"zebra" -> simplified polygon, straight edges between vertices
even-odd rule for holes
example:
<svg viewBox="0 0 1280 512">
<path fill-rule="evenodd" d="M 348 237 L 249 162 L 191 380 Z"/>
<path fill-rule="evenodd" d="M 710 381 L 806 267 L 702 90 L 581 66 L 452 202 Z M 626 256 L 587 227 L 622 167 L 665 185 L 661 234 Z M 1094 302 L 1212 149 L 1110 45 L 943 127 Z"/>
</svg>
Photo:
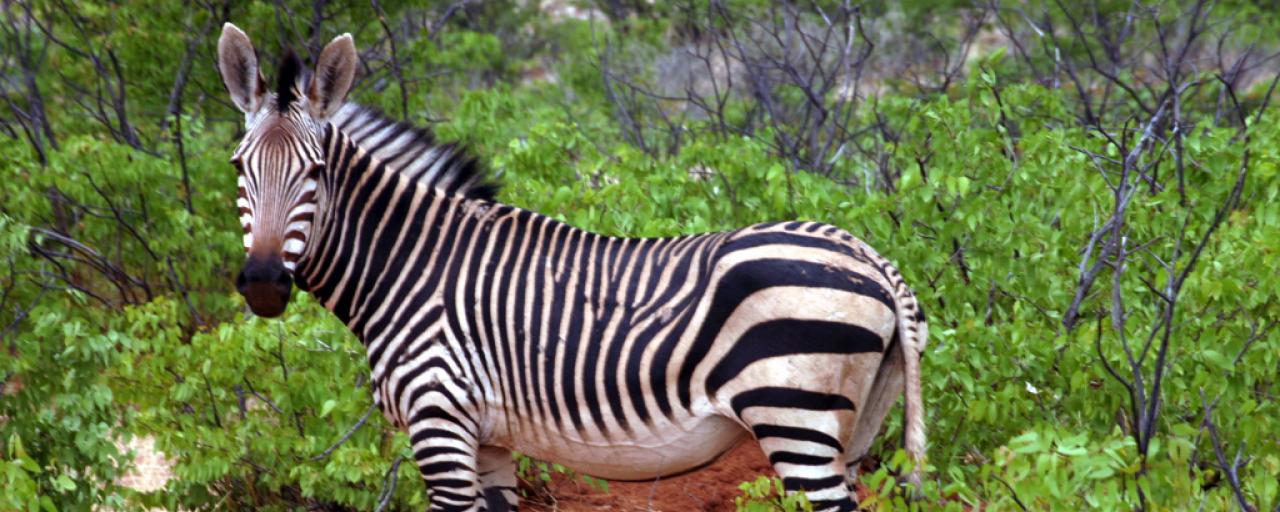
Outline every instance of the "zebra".
<svg viewBox="0 0 1280 512">
<path fill-rule="evenodd" d="M 818 510 L 856 510 L 852 485 L 858 465 L 900 392 L 904 395 L 904 446 L 917 469 L 906 476 L 917 486 L 926 451 L 919 365 L 928 334 L 923 309 L 895 266 L 853 235 L 832 225 L 801 221 L 761 224 L 719 233 L 645 239 L 604 236 L 495 200 L 496 188 L 477 160 L 459 146 L 437 143 L 428 132 L 347 101 L 358 61 L 353 38 L 345 33 L 325 46 L 310 71 L 289 51 L 280 62 L 275 90 L 269 90 L 250 39 L 228 22 L 218 42 L 218 68 L 232 101 L 245 115 L 245 135 L 230 160 L 237 170 L 237 201 L 247 257 L 235 283 L 253 313 L 270 318 L 284 313 L 294 287 L 307 292 L 343 321 L 366 348 L 375 402 L 390 423 L 407 432 L 433 510 L 509 510 L 519 505 L 513 450 L 612 480 L 649 480 L 698 470 L 749 436 L 756 440 L 789 492 L 803 492 Z"/>
</svg>

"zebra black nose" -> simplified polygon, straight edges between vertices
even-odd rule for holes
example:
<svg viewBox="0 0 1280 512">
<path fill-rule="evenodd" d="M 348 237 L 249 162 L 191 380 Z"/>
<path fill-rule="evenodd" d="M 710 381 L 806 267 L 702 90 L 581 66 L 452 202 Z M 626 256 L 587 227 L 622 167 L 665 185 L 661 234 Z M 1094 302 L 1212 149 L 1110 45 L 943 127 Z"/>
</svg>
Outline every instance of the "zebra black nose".
<svg viewBox="0 0 1280 512">
<path fill-rule="evenodd" d="M 250 258 L 236 278 L 236 288 L 246 300 L 250 308 L 256 315 L 269 318 L 276 317 L 283 313 L 288 303 L 294 279 L 284 266 L 281 257 L 266 259 Z"/>
</svg>

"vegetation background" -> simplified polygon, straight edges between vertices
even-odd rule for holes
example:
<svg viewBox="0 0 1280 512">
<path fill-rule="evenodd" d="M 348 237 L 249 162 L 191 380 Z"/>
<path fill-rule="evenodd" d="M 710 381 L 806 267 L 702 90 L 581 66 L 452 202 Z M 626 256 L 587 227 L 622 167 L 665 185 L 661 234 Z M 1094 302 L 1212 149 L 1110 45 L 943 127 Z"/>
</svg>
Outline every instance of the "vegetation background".
<svg viewBox="0 0 1280 512">
<path fill-rule="evenodd" d="M 362 348 L 340 323 L 304 296 L 281 322 L 251 318 L 230 283 L 242 260 L 229 155 L 243 128 L 214 68 L 216 38 L 225 20 L 246 28 L 269 64 L 288 45 L 310 60 L 331 37 L 350 31 L 360 47 L 363 67 L 353 98 L 467 143 L 505 183 L 499 199 L 611 235 L 652 236 L 719 230 L 765 220 L 812 219 L 842 225 L 897 262 L 927 307 L 933 334 L 923 369 L 931 441 L 926 500 L 908 506 L 897 491 L 899 420 L 893 415 L 874 451 L 881 463 L 862 477 L 871 509 L 1110 510 L 1280 510 L 1280 200 L 1278 120 L 1274 109 L 1280 18 L 1272 1 L 830 1 L 684 0 L 676 2 L 277 1 L 2 0 L 0 9 L 0 422 L 0 510 L 265 509 L 421 509 L 427 503 L 405 440 L 372 411 Z M 119 485 L 134 460 L 122 443 L 146 436 L 175 463 L 173 479 L 157 492 L 139 492 Z M 745 486 L 743 508 L 785 507 L 766 484 Z M 523 461 L 530 484 L 562 468 Z"/>
</svg>

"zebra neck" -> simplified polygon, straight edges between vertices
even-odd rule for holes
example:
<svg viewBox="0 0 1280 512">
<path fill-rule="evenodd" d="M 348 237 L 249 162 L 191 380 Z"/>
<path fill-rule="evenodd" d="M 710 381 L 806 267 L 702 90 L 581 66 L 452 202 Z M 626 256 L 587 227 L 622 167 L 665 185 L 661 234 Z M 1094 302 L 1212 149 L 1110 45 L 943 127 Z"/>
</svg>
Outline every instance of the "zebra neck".
<svg viewBox="0 0 1280 512">
<path fill-rule="evenodd" d="M 329 172 L 321 181 L 318 194 L 320 204 L 312 239 L 299 263 L 299 284 L 345 323 L 372 351 L 381 336 L 409 332 L 413 326 L 438 324 L 448 287 L 457 287 L 457 279 L 463 259 L 495 242 L 478 235 L 487 232 L 499 210 L 507 212 L 519 210 L 490 201 L 447 194 L 384 164 L 336 129 L 327 139 Z"/>
<path fill-rule="evenodd" d="M 446 195 L 462 195 L 493 200 L 497 186 L 487 181 L 483 168 L 457 144 L 438 142 L 430 130 L 390 118 L 375 109 L 348 102 L 328 122 L 337 127 L 358 146 L 386 165 L 409 178 L 431 186 Z"/>
</svg>

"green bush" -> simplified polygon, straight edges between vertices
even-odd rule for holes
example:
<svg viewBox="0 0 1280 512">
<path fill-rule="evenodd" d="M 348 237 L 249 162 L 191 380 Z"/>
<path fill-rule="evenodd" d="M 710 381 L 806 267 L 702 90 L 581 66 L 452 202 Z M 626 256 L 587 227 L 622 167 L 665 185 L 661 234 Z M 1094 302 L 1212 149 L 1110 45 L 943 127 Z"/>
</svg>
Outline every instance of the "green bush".
<svg viewBox="0 0 1280 512">
<path fill-rule="evenodd" d="M 1180 140 L 1184 170 L 1148 149 L 1139 159 L 1161 173 L 1127 202 L 1126 234 L 1135 252 L 1121 276 L 1106 268 L 1081 303 L 1074 329 L 1063 326 L 1081 276 L 1082 249 L 1113 209 L 1117 146 L 1079 121 L 1079 90 L 1032 79 L 1059 57 L 995 52 L 971 61 L 967 74 L 942 91 L 924 92 L 895 78 L 851 122 L 886 127 L 863 140 L 881 148 L 882 162 L 850 150 L 822 176 L 777 156 L 776 137 L 743 95 L 726 104 L 728 123 L 751 130 L 723 130 L 710 118 L 682 118 L 681 145 L 666 153 L 634 145 L 600 79 L 601 45 L 609 39 L 635 59 L 652 58 L 690 34 L 686 11 L 665 6 L 615 6 L 623 15 L 608 20 L 551 22 L 526 5 L 468 6 L 433 35 L 419 29 L 452 4 L 385 3 L 334 7 L 324 33 L 350 30 L 379 57 L 390 51 L 383 30 L 395 32 L 406 81 L 384 69 L 363 78 L 355 99 L 414 120 L 432 119 L 440 139 L 464 141 L 504 183 L 499 199 L 611 236 L 664 236 L 729 229 L 767 220 L 816 219 L 846 228 L 896 263 L 926 306 L 932 334 L 923 366 L 930 449 L 922 502 L 907 502 L 901 490 L 900 416 L 892 413 L 873 451 L 883 463 L 861 477 L 867 506 L 880 510 L 939 509 L 1230 509 L 1237 500 L 1217 460 L 1206 420 L 1216 423 L 1227 457 L 1243 454 L 1238 477 L 1244 499 L 1267 511 L 1280 505 L 1280 401 L 1276 401 L 1280 314 L 1274 290 L 1280 287 L 1279 121 L 1271 111 L 1243 123 L 1213 117 L 1228 95 L 1207 72 L 1187 97 Z M 341 324 L 304 294 L 280 321 L 249 318 L 230 284 L 242 259 L 229 155 L 242 129 L 208 60 L 222 14 L 142 2 L 78 3 L 75 20 L 54 1 L 31 10 L 65 44 L 120 62 L 134 141 L 112 111 L 99 118 L 85 95 L 115 87 L 90 60 L 29 26 L 35 77 L 56 135 L 44 161 L 7 118 L 0 143 L 0 256 L 8 269 L 0 277 L 0 510 L 73 510 L 138 508 L 227 509 L 422 509 L 427 501 L 406 441 L 371 406 L 363 349 Z M 1201 239 L 1207 240 L 1177 299 L 1154 439 L 1143 456 L 1129 394 L 1103 363 L 1129 371 L 1121 337 L 1135 345 L 1160 336 L 1168 269 L 1186 270 Z M 307 2 L 251 2 L 226 12 L 273 55 L 285 40 L 306 44 Z M 132 464 L 117 444 L 146 435 L 174 462 L 174 478 L 160 491 L 139 494 L 117 484 Z M 803 498 L 782 496 L 774 479 L 743 482 L 739 506 L 748 510 L 803 510 Z M 178 118 L 166 111 L 188 42 L 196 55 Z M 1137 116 L 1158 91 L 1118 95 L 1115 119 Z M 1266 83 L 1237 93 L 1250 116 L 1265 102 Z M 1219 220 L 1247 151 L 1249 164 L 1239 201 Z M 525 478 L 539 479 L 560 467 L 523 458 Z M 650 138 L 664 129 L 652 108 L 639 113 Z M 15 82 L 1 94 L 21 108 L 30 101 Z M 6 30 L 21 30 L 23 10 L 6 10 Z M 1261 21 L 1240 29 L 1244 36 L 1271 37 Z M 894 24 L 925 16 L 910 2 Z M 1223 16 L 1229 21 L 1257 14 L 1246 5 Z M 1144 376 L 1156 371 L 1154 354 L 1137 364 Z M 1124 328 L 1113 327 L 1112 306 L 1123 308 Z M 872 4 L 867 12 L 889 17 L 894 8 Z M 792 90 L 778 101 L 815 101 Z"/>
</svg>

